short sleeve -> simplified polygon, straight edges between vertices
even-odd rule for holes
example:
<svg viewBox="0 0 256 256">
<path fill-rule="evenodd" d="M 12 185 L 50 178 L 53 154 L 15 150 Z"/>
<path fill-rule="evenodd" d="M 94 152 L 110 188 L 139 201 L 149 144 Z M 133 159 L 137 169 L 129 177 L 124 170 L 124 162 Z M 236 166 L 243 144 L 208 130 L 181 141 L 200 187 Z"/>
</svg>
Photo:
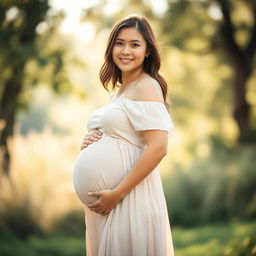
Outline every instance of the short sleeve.
<svg viewBox="0 0 256 256">
<path fill-rule="evenodd" d="M 169 133 L 173 130 L 174 126 L 170 116 L 164 104 L 160 102 L 152 101 L 137 101 L 123 98 L 123 105 L 128 118 L 136 131 L 149 130 L 163 130 Z"/>
</svg>

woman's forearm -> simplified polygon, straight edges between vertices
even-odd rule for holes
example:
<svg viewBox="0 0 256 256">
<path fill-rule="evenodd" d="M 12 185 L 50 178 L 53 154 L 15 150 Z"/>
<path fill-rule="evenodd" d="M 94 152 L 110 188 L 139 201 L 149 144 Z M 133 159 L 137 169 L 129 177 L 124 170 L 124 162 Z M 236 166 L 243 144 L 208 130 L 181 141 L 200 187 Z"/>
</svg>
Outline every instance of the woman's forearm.
<svg viewBox="0 0 256 256">
<path fill-rule="evenodd" d="M 166 155 L 166 151 L 164 147 L 147 147 L 143 152 L 129 173 L 114 190 L 113 190 L 118 197 L 120 197 L 120 200 L 127 195 L 130 191 L 153 171 L 160 162 L 165 155 Z"/>
</svg>

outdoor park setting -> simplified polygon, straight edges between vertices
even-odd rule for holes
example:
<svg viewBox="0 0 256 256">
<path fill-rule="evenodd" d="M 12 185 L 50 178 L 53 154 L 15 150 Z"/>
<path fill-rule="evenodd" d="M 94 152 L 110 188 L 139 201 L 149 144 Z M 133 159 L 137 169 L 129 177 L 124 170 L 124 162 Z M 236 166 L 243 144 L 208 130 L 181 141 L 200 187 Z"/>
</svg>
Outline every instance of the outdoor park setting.
<svg viewBox="0 0 256 256">
<path fill-rule="evenodd" d="M 127 15 L 135 13 L 146 15 L 154 30 L 162 58 L 161 73 L 167 80 L 169 89 L 168 97 L 170 106 L 169 112 L 175 126 L 168 143 L 168 153 L 160 164 L 161 176 L 171 225 L 175 256 L 256 256 L 256 56 L 256 1 L 251 0 L 84 0 L 0 0 L 0 197 L 0 256 L 85 256 L 85 224 L 83 208 L 75 193 L 72 181 L 72 170 L 84 136 L 87 134 L 86 121 L 91 112 L 107 102 L 110 95 L 100 83 L 99 72 L 104 60 L 104 53 L 109 33 L 116 21 Z"/>
</svg>

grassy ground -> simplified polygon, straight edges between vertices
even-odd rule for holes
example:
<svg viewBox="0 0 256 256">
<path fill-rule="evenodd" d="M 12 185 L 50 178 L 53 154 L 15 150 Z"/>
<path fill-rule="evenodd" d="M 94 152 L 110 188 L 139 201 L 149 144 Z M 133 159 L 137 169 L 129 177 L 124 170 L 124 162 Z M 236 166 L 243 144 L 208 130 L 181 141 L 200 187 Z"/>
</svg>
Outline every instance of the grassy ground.
<svg viewBox="0 0 256 256">
<path fill-rule="evenodd" d="M 246 223 L 238 223 L 211 225 L 186 229 L 182 228 L 177 228 L 173 229 L 173 237 L 176 254 L 176 256 L 206 256 L 234 255 L 242 255 L 247 256 L 252 255 L 256 255 L 256 243 L 253 247 L 255 251 L 250 254 L 244 254 L 244 252 L 238 252 L 238 250 L 242 250 L 248 247 L 250 242 L 254 242 L 250 239 L 255 238 L 256 234 L 256 222 L 250 222 Z M 232 251 L 236 248 L 237 252 Z"/>
<path fill-rule="evenodd" d="M 251 240 L 250 239 L 256 235 L 256 221 L 254 222 L 243 223 L 223 224 L 213 225 L 190 228 L 189 229 L 177 227 L 173 229 L 173 238 L 176 252 L 176 256 L 240 256 L 251 256 L 256 255 L 256 245 L 250 245 Z M 9 256 L 68 256 L 85 256 L 84 241 L 84 237 L 69 237 L 64 235 L 54 236 L 50 236 L 46 238 L 42 238 L 34 236 L 25 241 L 21 241 L 10 234 L 6 234 L 0 238 L 0 255 Z M 250 247 L 248 250 L 245 248 Z"/>
</svg>

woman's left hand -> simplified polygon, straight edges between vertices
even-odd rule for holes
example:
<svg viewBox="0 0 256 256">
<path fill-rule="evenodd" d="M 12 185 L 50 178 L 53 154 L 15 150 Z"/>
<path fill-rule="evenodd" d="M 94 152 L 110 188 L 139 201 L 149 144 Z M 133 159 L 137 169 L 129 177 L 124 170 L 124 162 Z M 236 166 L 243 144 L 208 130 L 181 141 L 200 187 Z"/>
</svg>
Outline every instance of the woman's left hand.
<svg viewBox="0 0 256 256">
<path fill-rule="evenodd" d="M 102 191 L 92 192 L 88 192 L 88 195 L 98 197 L 97 201 L 93 203 L 88 205 L 88 206 L 90 209 L 90 210 L 102 215 L 106 215 L 116 206 L 120 199 L 114 192 L 113 190 L 104 190 Z"/>
</svg>

